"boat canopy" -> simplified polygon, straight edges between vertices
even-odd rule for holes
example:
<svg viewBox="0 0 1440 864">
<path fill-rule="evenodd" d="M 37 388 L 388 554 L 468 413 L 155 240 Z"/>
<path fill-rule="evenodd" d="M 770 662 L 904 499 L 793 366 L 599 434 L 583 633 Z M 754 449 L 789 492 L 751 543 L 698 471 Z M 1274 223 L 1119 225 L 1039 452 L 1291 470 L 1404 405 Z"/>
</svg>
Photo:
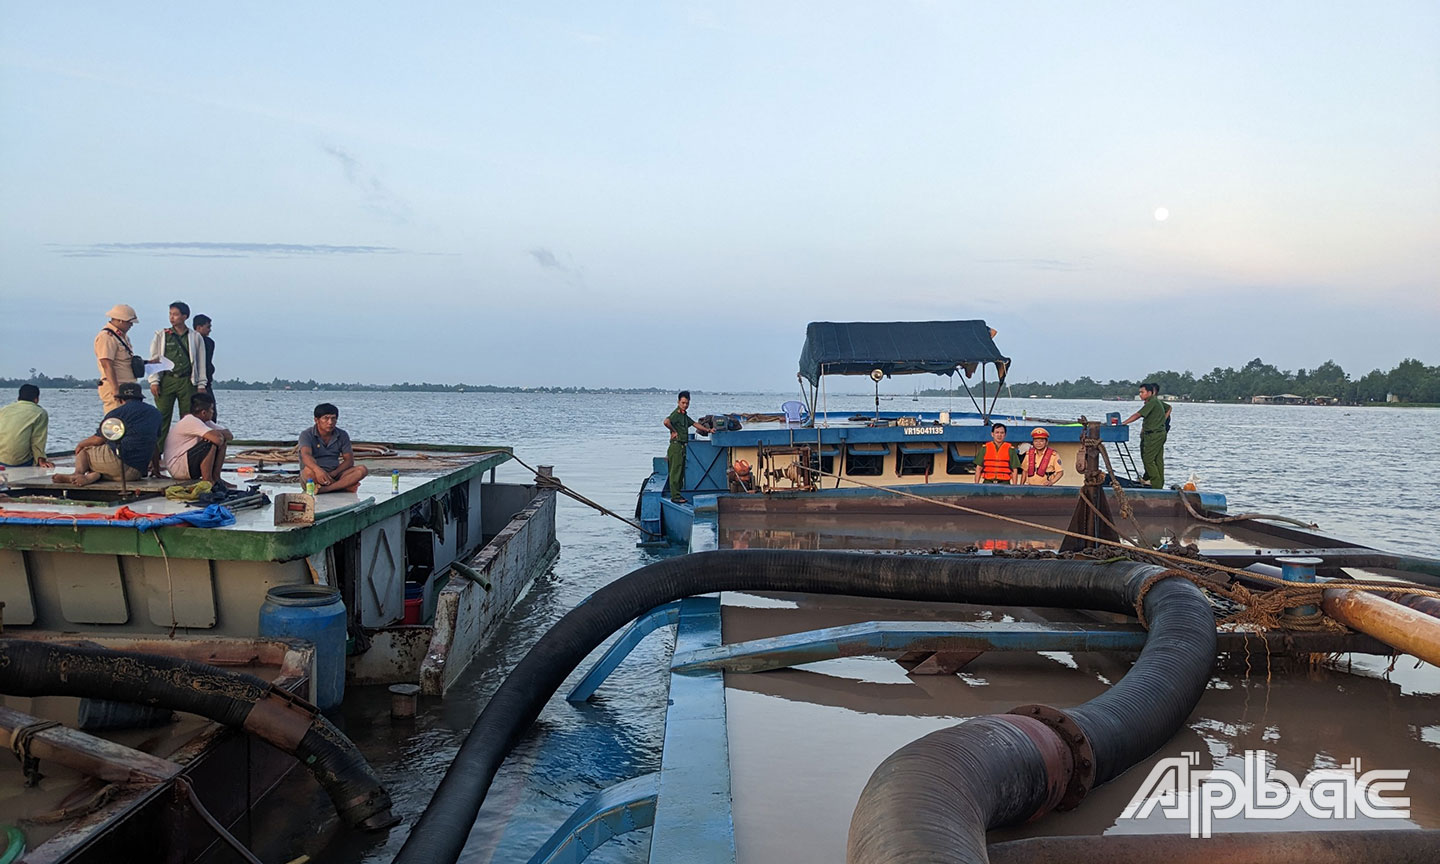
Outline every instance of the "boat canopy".
<svg viewBox="0 0 1440 864">
<path fill-rule="evenodd" d="M 956 321 L 855 322 L 812 322 L 807 327 L 806 340 L 799 362 L 799 375 L 816 387 L 822 374 L 867 375 L 878 368 L 885 376 L 925 373 L 950 375 L 960 368 L 970 377 L 982 363 L 995 363 L 1002 380 L 1009 363 L 993 342 L 993 333 L 983 320 Z"/>
</svg>

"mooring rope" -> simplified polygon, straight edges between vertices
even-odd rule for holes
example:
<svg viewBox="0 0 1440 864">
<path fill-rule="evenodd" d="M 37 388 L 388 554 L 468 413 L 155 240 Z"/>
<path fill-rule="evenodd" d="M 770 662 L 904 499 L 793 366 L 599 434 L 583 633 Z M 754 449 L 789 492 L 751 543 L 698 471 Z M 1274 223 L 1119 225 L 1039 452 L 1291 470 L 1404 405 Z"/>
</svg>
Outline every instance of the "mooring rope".
<svg viewBox="0 0 1440 864">
<path fill-rule="evenodd" d="M 600 512 L 616 519 L 650 537 L 663 537 L 660 533 L 650 531 L 639 524 L 594 501 L 570 488 L 557 478 L 549 474 L 543 474 L 511 452 L 511 459 L 535 475 L 537 486 L 547 489 L 552 489 Z"/>
<path fill-rule="evenodd" d="M 1383 585 L 1353 580 L 1342 585 L 1291 582 L 1282 578 L 1161 551 L 1098 538 L 1056 527 L 910 493 L 893 487 L 886 487 L 801 465 L 801 470 L 838 479 L 861 486 L 967 513 L 1117 549 L 1132 557 L 1172 567 L 1174 572 L 1166 571 L 1173 576 L 1183 575 L 1203 587 L 1257 611 L 1251 616 L 1229 616 L 1224 620 L 1239 623 L 1257 623 L 1277 618 L 1273 610 L 1320 604 L 1325 587 L 1337 587 L 1379 594 L 1405 594 L 1440 598 L 1440 592 L 1410 582 Z M 1219 582 L 1185 570 L 1187 566 L 1271 585 L 1273 590 L 1257 594 L 1240 585 Z M 1157 574 L 1156 579 L 1165 578 L 1166 574 Z M 1241 617 L 1259 620 L 1239 621 Z M 1304 625 L 1305 619 L 1298 619 L 1297 624 Z"/>
</svg>

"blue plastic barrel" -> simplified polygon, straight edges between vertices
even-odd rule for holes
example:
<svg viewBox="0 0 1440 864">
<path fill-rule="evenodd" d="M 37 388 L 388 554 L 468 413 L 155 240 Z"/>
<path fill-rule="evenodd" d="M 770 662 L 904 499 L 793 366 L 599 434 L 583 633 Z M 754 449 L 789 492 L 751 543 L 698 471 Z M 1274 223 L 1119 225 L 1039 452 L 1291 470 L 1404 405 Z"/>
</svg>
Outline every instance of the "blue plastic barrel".
<svg viewBox="0 0 1440 864">
<path fill-rule="evenodd" d="M 269 588 L 259 614 L 259 632 L 262 637 L 278 637 L 302 639 L 314 644 L 316 655 L 317 679 L 314 683 L 315 704 L 322 710 L 329 710 L 339 705 L 343 699 L 345 678 L 346 614 L 339 590 L 332 587 L 308 584 L 294 584 Z"/>
</svg>

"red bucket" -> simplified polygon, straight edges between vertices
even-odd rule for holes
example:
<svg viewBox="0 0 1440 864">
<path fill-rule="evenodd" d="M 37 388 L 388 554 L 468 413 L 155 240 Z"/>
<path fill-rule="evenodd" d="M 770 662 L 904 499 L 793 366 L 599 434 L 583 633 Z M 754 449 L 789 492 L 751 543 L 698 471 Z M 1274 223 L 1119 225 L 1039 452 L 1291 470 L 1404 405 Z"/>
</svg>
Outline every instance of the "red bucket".
<svg viewBox="0 0 1440 864">
<path fill-rule="evenodd" d="M 402 623 L 409 625 L 420 624 L 422 621 L 422 614 L 423 598 L 415 598 L 404 600 L 404 614 Z"/>
</svg>

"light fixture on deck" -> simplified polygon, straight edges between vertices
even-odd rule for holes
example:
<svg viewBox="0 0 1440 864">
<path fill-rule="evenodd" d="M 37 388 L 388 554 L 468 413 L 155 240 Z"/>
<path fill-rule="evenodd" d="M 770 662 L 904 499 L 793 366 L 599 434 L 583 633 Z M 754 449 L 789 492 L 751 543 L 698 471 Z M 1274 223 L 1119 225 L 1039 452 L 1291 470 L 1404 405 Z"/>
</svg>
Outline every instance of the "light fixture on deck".
<svg viewBox="0 0 1440 864">
<path fill-rule="evenodd" d="M 875 420 L 879 421 L 879 404 L 878 387 L 880 382 L 884 376 L 883 370 L 877 368 L 871 371 L 870 376 L 875 385 Z"/>
<path fill-rule="evenodd" d="M 111 443 L 117 444 L 124 437 L 126 430 L 124 422 L 117 417 L 108 417 L 102 421 L 100 428 L 100 435 Z M 125 466 L 122 459 L 120 474 L 122 489 L 122 498 L 128 498 L 128 487 L 126 476 Z"/>
</svg>

